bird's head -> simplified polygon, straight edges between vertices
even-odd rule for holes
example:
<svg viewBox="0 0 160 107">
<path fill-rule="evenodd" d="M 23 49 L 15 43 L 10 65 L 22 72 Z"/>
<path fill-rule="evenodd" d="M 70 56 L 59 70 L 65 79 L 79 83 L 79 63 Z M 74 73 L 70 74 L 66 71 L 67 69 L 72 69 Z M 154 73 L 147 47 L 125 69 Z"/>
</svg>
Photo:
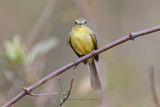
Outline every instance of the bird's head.
<svg viewBox="0 0 160 107">
<path fill-rule="evenodd" d="M 78 25 L 85 25 L 86 23 L 86 19 L 82 18 L 77 18 L 79 19 L 75 19 L 75 24 Z"/>
</svg>

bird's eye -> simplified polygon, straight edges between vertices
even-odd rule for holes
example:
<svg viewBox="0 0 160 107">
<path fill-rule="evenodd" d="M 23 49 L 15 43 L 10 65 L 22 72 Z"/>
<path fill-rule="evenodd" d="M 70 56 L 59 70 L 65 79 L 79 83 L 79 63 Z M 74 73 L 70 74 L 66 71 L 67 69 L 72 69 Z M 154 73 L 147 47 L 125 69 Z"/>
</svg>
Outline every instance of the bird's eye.
<svg viewBox="0 0 160 107">
<path fill-rule="evenodd" d="M 77 24 L 77 21 L 73 22 L 76 24 Z"/>
<path fill-rule="evenodd" d="M 78 25 L 79 23 L 79 21 L 77 20 L 75 20 L 75 24 Z"/>
</svg>

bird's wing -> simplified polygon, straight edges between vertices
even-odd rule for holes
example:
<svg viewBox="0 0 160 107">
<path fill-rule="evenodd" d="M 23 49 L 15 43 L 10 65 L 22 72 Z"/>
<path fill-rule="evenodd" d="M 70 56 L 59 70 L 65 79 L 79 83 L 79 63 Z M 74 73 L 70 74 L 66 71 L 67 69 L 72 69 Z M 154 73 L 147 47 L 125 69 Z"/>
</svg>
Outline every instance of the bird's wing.
<svg viewBox="0 0 160 107">
<path fill-rule="evenodd" d="M 93 34 L 90 34 L 92 38 L 94 43 L 95 49 L 96 51 L 98 48 L 98 41 L 95 33 L 91 33 Z M 99 56 L 97 54 L 95 57 L 96 62 L 97 61 L 99 60 Z"/>
</svg>

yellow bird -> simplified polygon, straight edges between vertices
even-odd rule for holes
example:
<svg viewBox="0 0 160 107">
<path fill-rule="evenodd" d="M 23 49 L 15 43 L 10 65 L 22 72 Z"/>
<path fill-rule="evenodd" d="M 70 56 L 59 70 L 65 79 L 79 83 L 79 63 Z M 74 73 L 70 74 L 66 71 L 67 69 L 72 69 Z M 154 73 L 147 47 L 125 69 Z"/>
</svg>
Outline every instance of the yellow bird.
<svg viewBox="0 0 160 107">
<path fill-rule="evenodd" d="M 79 57 L 81 57 L 93 51 L 94 50 L 98 49 L 96 36 L 92 30 L 88 27 L 86 25 L 86 20 L 82 18 L 80 18 L 75 20 L 75 25 L 72 29 L 70 33 L 69 42 L 69 43 L 71 47 L 77 55 Z M 90 69 L 90 73 L 91 87 L 95 89 L 101 89 L 101 83 L 100 79 L 95 62 L 95 60 L 98 61 L 98 55 L 95 56 L 88 59 L 86 60 L 88 61 L 84 61 L 84 64 L 87 64 L 88 63 Z"/>
</svg>

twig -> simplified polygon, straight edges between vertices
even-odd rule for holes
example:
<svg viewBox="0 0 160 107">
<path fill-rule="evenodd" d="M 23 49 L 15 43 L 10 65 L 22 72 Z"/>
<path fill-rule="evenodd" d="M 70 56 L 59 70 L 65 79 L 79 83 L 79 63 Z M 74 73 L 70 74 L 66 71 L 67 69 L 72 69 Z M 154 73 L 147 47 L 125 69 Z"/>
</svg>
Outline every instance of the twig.
<svg viewBox="0 0 160 107">
<path fill-rule="evenodd" d="M 60 79 L 58 79 L 58 82 L 62 93 L 63 97 L 65 96 L 65 92 L 63 90 L 62 85 Z"/>
<path fill-rule="evenodd" d="M 143 30 L 136 32 L 131 33 L 125 36 L 124 36 L 121 38 L 110 43 L 111 44 L 105 45 L 105 46 L 94 51 L 93 52 L 86 55 L 80 58 L 73 62 L 71 62 L 68 64 L 54 71 L 50 74 L 46 76 L 32 85 L 27 88 L 29 92 L 30 92 L 42 85 L 51 79 L 61 74 L 71 68 L 87 59 L 95 55 L 99 54 L 116 46 L 133 39 L 134 37 L 134 39 L 138 37 L 142 36 L 155 32 L 160 31 L 160 25 L 156 26 Z M 26 95 L 27 95 L 26 91 L 22 90 L 24 91 L 21 92 L 16 96 L 9 101 L 5 103 L 5 104 L 1 106 L 3 107 L 9 107 L 18 101 Z"/>
<path fill-rule="evenodd" d="M 156 86 L 155 83 L 154 70 L 154 68 L 152 66 L 150 69 L 150 86 L 153 99 L 154 103 L 155 103 L 156 107 L 160 107 L 160 103 L 158 98 L 155 86 Z"/>
<path fill-rule="evenodd" d="M 69 87 L 66 95 L 63 95 L 64 98 L 61 100 L 60 105 L 61 107 L 64 103 L 69 97 L 71 93 L 72 89 L 75 76 L 76 70 L 74 69 L 72 76 L 72 78 L 70 82 L 70 86 Z M 63 91 L 62 93 L 64 93 Z"/>
<path fill-rule="evenodd" d="M 59 94 L 56 86 L 54 85 L 56 85 L 56 81 L 52 81 L 48 82 L 45 86 L 46 87 L 42 87 L 44 88 L 39 91 L 38 92 L 38 93 L 42 93 L 46 92 L 49 93 L 53 93 L 51 96 L 51 99 L 50 96 L 48 96 L 42 97 L 44 96 L 40 97 L 37 97 L 34 102 L 35 106 L 33 107 L 45 107 L 49 104 L 47 103 L 51 103 L 49 102 L 53 103 L 53 99 L 55 99 L 58 95 L 59 97 Z M 57 92 L 56 96 L 54 93 Z"/>
<path fill-rule="evenodd" d="M 50 96 L 58 94 L 57 92 L 44 94 L 35 94 L 28 91 L 26 87 L 23 87 L 23 88 L 29 96 L 39 97 L 40 96 Z"/>
</svg>

